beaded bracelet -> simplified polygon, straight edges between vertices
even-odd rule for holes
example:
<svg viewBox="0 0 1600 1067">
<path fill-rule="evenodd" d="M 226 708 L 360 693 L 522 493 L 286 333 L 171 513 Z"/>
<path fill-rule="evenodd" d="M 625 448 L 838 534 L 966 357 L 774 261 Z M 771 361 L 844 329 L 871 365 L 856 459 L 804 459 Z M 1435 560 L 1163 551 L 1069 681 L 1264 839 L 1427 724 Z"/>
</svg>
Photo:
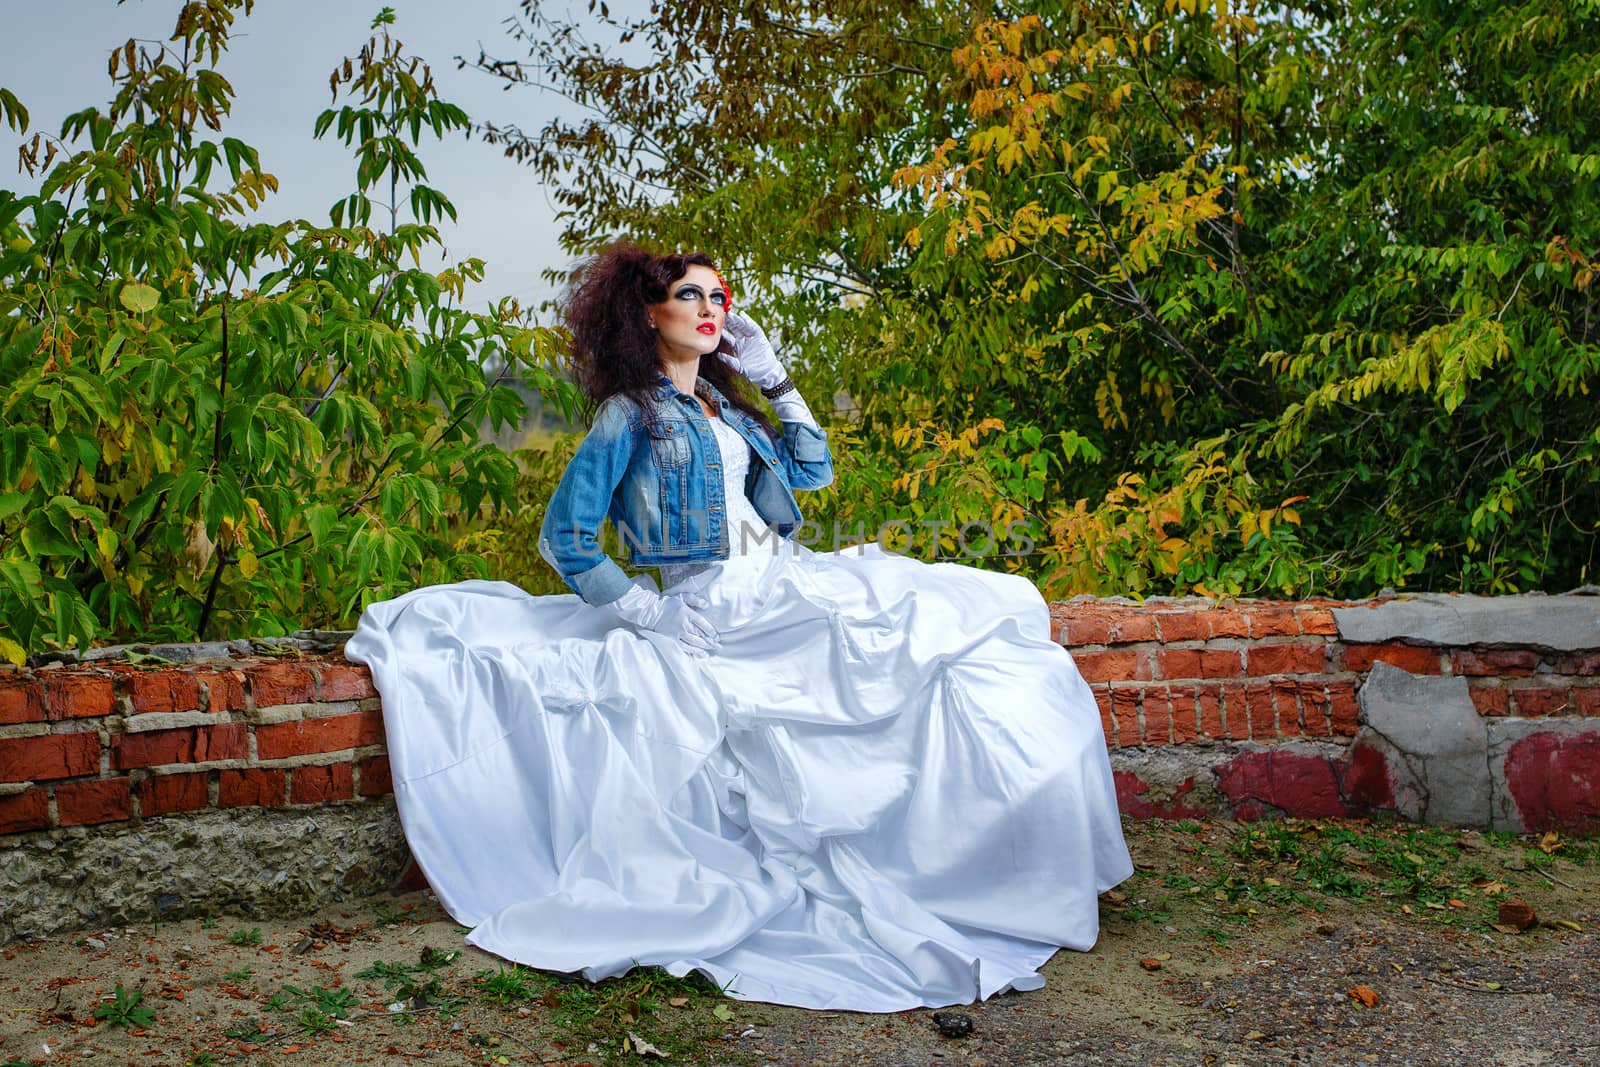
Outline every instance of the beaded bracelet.
<svg viewBox="0 0 1600 1067">
<path fill-rule="evenodd" d="M 770 400 L 775 399 L 789 392 L 796 391 L 796 387 L 790 377 L 786 376 L 777 384 L 769 388 L 761 388 L 761 394 Z"/>
</svg>

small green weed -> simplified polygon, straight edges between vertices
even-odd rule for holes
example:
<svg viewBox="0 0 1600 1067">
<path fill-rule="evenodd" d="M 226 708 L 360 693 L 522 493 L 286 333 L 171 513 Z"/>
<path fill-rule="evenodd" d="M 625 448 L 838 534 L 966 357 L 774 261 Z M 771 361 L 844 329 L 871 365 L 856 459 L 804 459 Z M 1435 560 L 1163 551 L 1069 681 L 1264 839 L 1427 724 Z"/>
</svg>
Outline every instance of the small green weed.
<svg viewBox="0 0 1600 1067">
<path fill-rule="evenodd" d="M 357 978 L 382 980 L 392 996 L 401 1001 L 409 1001 L 415 1007 L 434 1007 L 444 1014 L 452 1013 L 465 1003 L 465 998 L 451 994 L 446 990 L 437 973 L 461 956 L 459 951 L 443 952 L 424 946 L 415 965 L 380 960 L 357 974 Z"/>
<path fill-rule="evenodd" d="M 1354 899 L 1364 896 L 1366 892 L 1365 884 L 1351 872 L 1339 853 L 1337 846 L 1324 842 L 1315 853 L 1304 858 L 1300 870 L 1300 875 L 1313 889 L 1330 896 Z"/>
<path fill-rule="evenodd" d="M 115 987 L 114 1000 L 101 1004 L 94 1009 L 93 1017 L 114 1026 L 123 1027 L 148 1028 L 154 1024 L 157 1016 L 152 1009 L 142 1006 L 143 994 L 140 990 L 128 991 L 120 983 Z"/>
<path fill-rule="evenodd" d="M 478 972 L 474 979 L 485 998 L 497 1003 L 506 1004 L 518 1001 L 540 1000 L 551 985 L 550 980 L 540 972 L 514 964 L 508 969 L 503 967 L 497 972 L 484 971 Z"/>
<path fill-rule="evenodd" d="M 307 990 L 287 984 L 267 1001 L 269 1009 L 282 1012 L 300 1009 L 303 1025 L 313 1028 L 313 1024 L 306 1023 L 304 1018 L 308 1013 L 335 1019 L 346 1019 L 358 1003 L 355 993 L 347 987 L 328 988 L 320 986 Z"/>
<path fill-rule="evenodd" d="M 250 980 L 253 976 L 252 968 L 246 967 L 228 971 L 223 976 L 223 981 L 236 982 L 242 982 Z"/>
<path fill-rule="evenodd" d="M 337 1028 L 334 1017 L 314 1007 L 307 1006 L 298 1014 L 297 1020 L 304 1029 L 313 1034 L 330 1032 Z"/>
<path fill-rule="evenodd" d="M 413 909 L 409 906 L 399 906 L 387 902 L 377 907 L 374 912 L 374 919 L 378 926 L 383 927 L 408 923 L 414 921 Z"/>
<path fill-rule="evenodd" d="M 259 946 L 263 940 L 260 928 L 252 928 L 248 930 L 240 929 L 230 932 L 227 938 L 229 944 L 237 946 Z"/>
</svg>

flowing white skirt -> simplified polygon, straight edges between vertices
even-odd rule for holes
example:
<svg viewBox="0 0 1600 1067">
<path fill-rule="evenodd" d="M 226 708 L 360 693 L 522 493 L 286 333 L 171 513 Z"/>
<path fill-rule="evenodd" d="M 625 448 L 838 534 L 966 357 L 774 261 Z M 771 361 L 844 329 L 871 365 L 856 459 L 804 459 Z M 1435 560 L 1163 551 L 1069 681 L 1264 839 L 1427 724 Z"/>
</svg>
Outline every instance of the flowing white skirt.
<svg viewBox="0 0 1600 1067">
<path fill-rule="evenodd" d="M 1045 604 L 1028 580 L 951 564 L 928 564 L 866 546 L 824 555 L 786 544 L 781 555 L 735 558 L 682 581 L 712 600 L 708 615 L 723 633 L 720 654 L 695 659 L 663 635 L 635 632 L 573 595 L 534 597 L 509 584 L 477 581 L 421 589 L 367 609 L 346 654 L 369 665 L 380 690 L 399 813 L 411 850 L 448 913 L 472 930 L 466 940 L 512 961 L 601 979 L 643 963 L 704 972 L 735 997 L 815 1008 L 884 1011 L 958 1003 L 1043 984 L 1036 970 L 1060 946 L 1088 950 L 1098 937 L 1097 894 L 1130 875 L 1100 720 L 1091 694 L 1065 650 L 1051 640 Z"/>
</svg>

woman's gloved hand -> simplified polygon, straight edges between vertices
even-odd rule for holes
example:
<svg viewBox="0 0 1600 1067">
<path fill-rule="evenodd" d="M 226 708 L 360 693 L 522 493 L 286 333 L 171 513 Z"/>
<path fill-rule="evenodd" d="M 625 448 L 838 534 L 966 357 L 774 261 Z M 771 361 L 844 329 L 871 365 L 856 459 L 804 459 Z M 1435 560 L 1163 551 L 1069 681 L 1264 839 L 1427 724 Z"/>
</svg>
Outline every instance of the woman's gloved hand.
<svg viewBox="0 0 1600 1067">
<path fill-rule="evenodd" d="M 757 386 L 772 404 L 781 421 L 800 422 L 816 427 L 818 423 L 805 401 L 799 394 L 761 327 L 748 317 L 737 311 L 729 311 L 724 324 L 724 335 L 734 350 L 734 354 L 721 353 L 724 362 Z"/>
<path fill-rule="evenodd" d="M 730 311 L 725 318 L 724 333 L 734 350 L 733 356 L 723 353 L 723 360 L 763 391 L 779 386 L 787 377 L 787 373 L 761 327 L 748 317 L 737 311 Z"/>
<path fill-rule="evenodd" d="M 704 656 L 720 649 L 720 636 L 713 624 L 700 612 L 711 605 L 709 601 L 693 593 L 665 596 L 635 584 L 621 597 L 606 605 L 623 621 L 638 629 L 656 631 L 676 640 L 691 655 Z"/>
</svg>

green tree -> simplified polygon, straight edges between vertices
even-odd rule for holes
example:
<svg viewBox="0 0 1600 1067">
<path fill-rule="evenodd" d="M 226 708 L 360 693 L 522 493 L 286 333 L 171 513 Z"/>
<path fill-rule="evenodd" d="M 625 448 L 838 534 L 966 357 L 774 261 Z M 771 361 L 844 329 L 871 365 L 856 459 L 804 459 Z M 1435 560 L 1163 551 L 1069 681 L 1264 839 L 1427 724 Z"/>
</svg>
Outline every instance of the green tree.
<svg viewBox="0 0 1600 1067">
<path fill-rule="evenodd" d="M 483 560 L 458 546 L 462 521 L 511 502 L 517 470 L 505 453 L 476 439 L 478 425 L 518 419 L 524 404 L 505 383 L 516 374 L 559 403 L 571 404 L 571 389 L 552 375 L 552 337 L 528 326 L 513 300 L 481 314 L 460 308 L 465 283 L 482 277 L 482 261 L 470 259 L 433 273 L 416 266 L 439 238 L 433 222 L 454 212 L 444 195 L 426 185 L 418 144 L 466 125 L 464 113 L 438 99 L 427 67 L 390 36 L 391 11 L 379 14 L 371 41 L 331 76 L 335 107 L 317 120 L 317 135 L 333 130 L 357 155 L 356 191 L 333 208 L 331 223 L 250 221 L 278 186 L 250 146 L 221 133 L 234 92 L 218 68 L 237 14 L 250 12 L 251 0 L 202 0 L 184 4 L 168 44 L 127 43 L 110 54 L 114 101 L 70 115 L 57 139 L 36 135 L 22 147 L 23 165 L 43 179 L 37 195 L 0 191 L 0 649 L 18 663 L 29 650 L 119 636 L 162 638 L 277 632 L 347 620 L 365 604 L 414 584 L 483 573 Z M 27 114 L 11 93 L 0 93 L 0 108 L 15 130 L 26 131 Z M 369 226 L 374 205 L 387 209 L 384 229 Z"/>
<path fill-rule="evenodd" d="M 1597 382 L 1591 259 L 1600 240 L 1594 114 L 1596 5 L 1543 0 L 1407 4 L 1379 0 L 1263 6 L 1252 0 L 1003 4 L 737 0 L 712 7 L 654 4 L 646 16 L 597 16 L 617 40 L 600 43 L 527 3 L 519 32 L 531 49 L 528 63 L 480 57 L 480 68 L 570 95 L 591 118 L 483 130 L 557 186 L 575 254 L 620 234 L 716 253 L 803 364 L 802 387 L 844 401 L 829 417 L 842 462 L 821 517 L 849 528 L 894 517 L 1031 523 L 1035 556 L 1008 559 L 1050 592 L 1368 593 L 1383 585 L 1501 590 L 1572 585 L 1589 577 L 1597 536 L 1596 416 L 1583 399 Z"/>
</svg>

